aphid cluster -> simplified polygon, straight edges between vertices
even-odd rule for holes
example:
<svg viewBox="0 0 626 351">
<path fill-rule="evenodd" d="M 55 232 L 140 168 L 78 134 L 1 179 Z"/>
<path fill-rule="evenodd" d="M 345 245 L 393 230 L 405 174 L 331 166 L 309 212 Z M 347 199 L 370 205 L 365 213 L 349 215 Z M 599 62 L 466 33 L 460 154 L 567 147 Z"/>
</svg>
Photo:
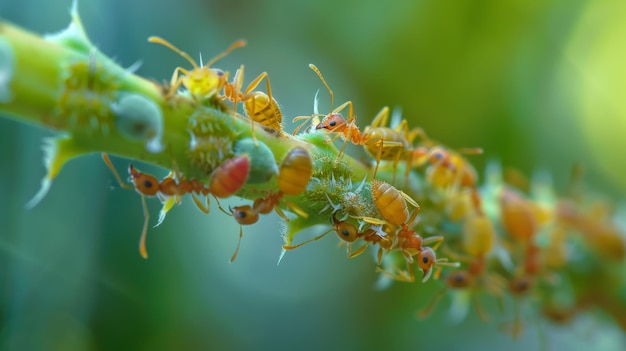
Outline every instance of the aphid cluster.
<svg viewBox="0 0 626 351">
<path fill-rule="evenodd" d="M 140 256 L 147 258 L 146 238 L 149 220 L 145 197 L 156 197 L 163 205 L 157 224 L 163 221 L 168 211 L 188 193 L 201 212 L 209 213 L 209 195 L 214 198 L 219 209 L 240 224 L 239 240 L 230 261 L 237 257 L 243 235 L 243 227 L 257 223 L 261 216 L 275 211 L 287 224 L 280 259 L 286 253 L 335 233 L 346 248 L 348 258 L 360 256 L 370 247 L 374 248 L 376 269 L 382 281 L 415 282 L 415 264 L 421 273 L 420 281 L 439 280 L 441 291 L 416 314 L 421 317 L 427 316 L 444 296 L 468 296 L 481 318 L 487 320 L 488 316 L 480 300 L 486 297 L 496 301 L 502 306 L 512 299 L 515 311 L 511 331 L 519 336 L 523 318 L 519 305 L 532 302 L 535 309 L 551 320 L 561 322 L 590 307 L 603 306 L 602 298 L 564 283 L 579 266 L 591 266 L 597 269 L 623 262 L 626 251 L 623 232 L 612 220 L 612 207 L 599 200 L 590 207 L 580 186 L 562 196 L 556 196 L 550 184 L 535 182 L 536 189 L 525 189 L 514 179 L 503 179 L 499 168 L 488 171 L 486 185 L 478 187 L 478 174 L 465 155 L 482 154 L 481 148 L 452 149 L 429 138 L 420 127 L 409 127 L 409 121 L 383 107 L 367 126 L 359 127 L 353 103 L 348 101 L 334 108 L 334 94 L 320 70 L 310 65 L 330 94 L 329 113 L 319 113 L 316 103 L 313 113 L 292 118 L 301 124 L 290 134 L 282 130 L 283 114 L 272 92 L 268 73 L 262 72 L 244 88 L 244 65 L 240 66 L 231 80 L 229 72 L 213 67 L 217 61 L 246 43 L 239 40 L 205 64 L 197 62 L 163 38 L 151 37 L 148 41 L 165 46 L 179 54 L 192 65 L 191 69 L 176 67 L 168 83 L 161 87 L 162 98 L 169 107 L 179 106 L 184 100 L 190 110 L 186 126 L 186 166 L 179 168 L 173 156 L 169 175 L 160 180 L 129 165 L 128 170 L 130 184 L 123 182 L 106 154 L 101 155 L 122 187 L 135 189 L 141 196 L 145 217 L 139 245 Z M 123 133 L 136 139 L 151 138 L 162 129 L 161 121 L 141 124 L 156 127 L 131 134 L 135 111 L 117 103 L 115 116 L 125 116 Z M 373 161 L 358 164 L 363 174 L 353 171 L 356 162 L 343 154 L 348 143 L 364 148 Z M 294 243 L 295 234 L 319 224 L 326 225 L 328 229 L 310 239 Z M 250 199 L 251 203 L 223 209 L 218 200 L 238 195 Z M 554 300 L 564 291 L 574 297 L 566 305 Z M 226 114 L 223 118 L 208 117 L 207 108 L 218 109 Z M 51 161 L 50 181 L 61 167 Z M 162 152 L 172 152 L 173 145 L 165 143 Z M 626 316 L 613 315 L 619 322 L 626 324 Z M 587 269 L 575 273 L 583 276 L 596 271 Z M 254 90 L 265 80 L 265 91 Z M 338 138 L 343 141 L 338 149 L 334 144 Z M 572 184 L 579 184 L 579 177 L 575 176 Z M 243 114 L 238 113 L 240 103 Z"/>
</svg>

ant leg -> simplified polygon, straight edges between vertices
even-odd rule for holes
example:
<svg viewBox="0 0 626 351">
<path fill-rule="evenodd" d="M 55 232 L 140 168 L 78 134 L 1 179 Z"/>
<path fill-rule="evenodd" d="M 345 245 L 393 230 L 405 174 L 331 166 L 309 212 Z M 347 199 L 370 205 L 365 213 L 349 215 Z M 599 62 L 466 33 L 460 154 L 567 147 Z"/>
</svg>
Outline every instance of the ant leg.
<svg viewBox="0 0 626 351">
<path fill-rule="evenodd" d="M 292 211 L 299 216 L 303 218 L 308 218 L 309 216 L 307 212 L 306 212 L 293 202 L 286 200 L 284 200 L 286 204 L 290 209 Z M 284 213 L 281 216 L 284 220 L 286 216 L 284 218 Z M 286 219 L 287 222 L 290 219 Z M 280 209 L 278 209 L 277 214 L 278 212 Z"/>
<path fill-rule="evenodd" d="M 407 153 L 406 151 L 407 157 L 405 163 L 405 186 L 409 187 L 409 183 L 410 173 L 412 169 L 413 165 L 413 159 L 412 154 L 409 150 Z"/>
<path fill-rule="evenodd" d="M 244 65 L 242 64 L 235 74 L 233 78 L 234 86 L 234 90 L 231 94 L 230 98 L 233 103 L 233 118 L 235 118 L 237 113 L 237 105 L 241 97 L 241 88 L 243 84 L 244 69 Z"/>
<path fill-rule="evenodd" d="M 351 247 L 352 246 L 348 245 L 348 258 L 354 258 L 358 256 L 363 253 L 366 249 L 368 245 L 366 244 L 364 245 L 363 245 L 356 250 L 351 252 Z"/>
<path fill-rule="evenodd" d="M 236 258 L 237 257 L 240 246 L 241 241 L 243 234 L 243 227 L 244 226 L 240 225 L 240 230 L 238 242 L 235 250 L 229 261 L 230 263 L 234 262 L 234 261 Z"/>
<path fill-rule="evenodd" d="M 431 236 L 433 237 L 424 238 L 422 242 L 422 245 L 428 245 L 432 243 L 434 243 L 434 245 L 432 247 L 433 250 L 435 250 L 443 243 L 444 237 L 442 236 Z"/>
<path fill-rule="evenodd" d="M 150 218 L 149 213 L 147 205 L 145 198 L 145 197 L 142 193 L 141 198 L 143 207 L 144 215 L 144 223 L 140 239 L 139 247 L 139 251 L 142 258 L 147 259 L 148 255 L 146 247 L 146 240 L 148 228 L 149 216 Z"/>
<path fill-rule="evenodd" d="M 307 122 L 313 118 L 313 116 L 298 116 L 294 118 L 293 117 L 292 123 L 299 122 L 297 121 L 304 120 L 303 122 L 296 127 L 292 133 L 292 136 L 295 136 L 299 131 Z"/>
<path fill-rule="evenodd" d="M 379 272 L 384 274 L 398 281 L 411 282 L 411 283 L 415 281 L 415 279 L 411 263 L 407 261 L 407 271 L 402 271 L 399 273 L 393 273 L 385 270 L 379 267 L 376 268 L 376 272 Z"/>
<path fill-rule="evenodd" d="M 207 214 L 209 213 L 209 206 L 205 206 L 195 195 L 196 194 L 191 194 L 193 200 L 197 207 L 203 212 Z"/>
<path fill-rule="evenodd" d="M 134 187 L 130 185 L 123 182 L 119 174 L 114 167 L 107 153 L 102 153 L 102 156 L 103 160 L 112 172 L 114 175 L 120 186 L 125 189 L 134 189 Z"/>
<path fill-rule="evenodd" d="M 331 112 L 334 113 L 338 113 L 345 109 L 347 106 L 348 108 L 348 118 L 347 116 L 346 123 L 348 123 L 355 122 L 356 118 L 357 117 L 353 115 L 353 105 L 352 101 L 347 101 L 341 105 L 336 108 L 336 109 Z"/>
<path fill-rule="evenodd" d="M 377 264 L 379 267 L 382 263 L 383 249 L 382 247 L 381 247 L 380 246 L 377 255 Z"/>
<path fill-rule="evenodd" d="M 321 239 L 328 234 L 334 230 L 334 228 L 331 228 L 331 229 L 318 236 L 303 242 L 299 244 L 293 245 L 284 245 L 282 246 L 283 250 L 292 250 L 300 247 L 307 244 Z"/>
<path fill-rule="evenodd" d="M 473 294 L 473 295 L 472 299 L 479 317 L 482 321 L 487 322 L 489 319 L 488 315 L 483 308 L 478 298 L 478 294 Z"/>
<path fill-rule="evenodd" d="M 419 211 L 420 209 L 420 207 L 418 203 L 407 194 L 400 190 L 399 191 L 399 192 L 403 199 L 415 208 L 415 211 Z M 411 223 L 415 218 L 416 214 L 410 218 L 407 222 L 407 224 Z"/>
<path fill-rule="evenodd" d="M 425 318 L 430 315 L 430 314 L 440 299 L 447 291 L 447 287 L 438 292 L 433 298 L 429 304 L 423 309 L 417 312 L 416 316 L 421 319 Z"/>
<path fill-rule="evenodd" d="M 274 206 L 274 209 L 277 214 L 284 220 L 286 221 L 284 222 L 289 222 L 290 220 L 282 210 L 278 206 Z M 307 216 L 304 218 L 308 217 L 308 213 Z"/>
<path fill-rule="evenodd" d="M 382 156 L 384 140 L 383 141 L 382 137 L 377 141 L 379 144 L 378 151 L 376 157 L 376 164 L 373 176 L 373 179 L 377 178 L 376 177 L 377 172 Z"/>
<path fill-rule="evenodd" d="M 372 128 L 376 128 L 385 126 L 387 124 L 389 116 L 389 108 L 388 106 L 384 106 L 379 113 L 375 116 L 370 125 Z"/>
<path fill-rule="evenodd" d="M 218 198 L 215 196 L 213 196 L 216 202 L 218 207 L 221 211 L 227 215 L 232 215 L 232 213 L 228 211 L 225 210 L 221 205 Z M 208 202 L 208 199 L 207 200 Z"/>
</svg>

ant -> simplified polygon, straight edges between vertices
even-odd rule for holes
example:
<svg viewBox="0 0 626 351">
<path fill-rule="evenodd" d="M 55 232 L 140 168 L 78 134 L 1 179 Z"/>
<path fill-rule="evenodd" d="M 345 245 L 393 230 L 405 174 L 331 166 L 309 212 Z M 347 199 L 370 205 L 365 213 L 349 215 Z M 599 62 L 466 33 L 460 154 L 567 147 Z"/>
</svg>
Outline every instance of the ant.
<svg viewBox="0 0 626 351">
<path fill-rule="evenodd" d="M 248 205 L 232 207 L 230 209 L 231 214 L 240 225 L 239 241 L 236 249 L 230 261 L 233 262 L 237 256 L 240 244 L 243 234 L 243 225 L 250 225 L 256 223 L 259 219 L 259 214 L 268 214 L 274 209 L 280 217 L 288 223 L 289 219 L 282 210 L 278 206 L 284 195 L 292 196 L 296 196 L 305 191 L 307 187 L 313 171 L 313 167 L 312 160 L 309 153 L 305 148 L 297 146 L 291 149 L 284 158 L 279 167 L 279 171 L 277 177 L 278 192 L 271 192 L 265 197 L 258 198 L 254 201 L 252 206 Z M 308 214 L 290 201 L 284 200 L 289 208 L 290 208 L 300 216 L 306 218 Z"/>
<path fill-rule="evenodd" d="M 378 209 L 383 219 L 392 225 L 401 227 L 395 235 L 401 243 L 401 250 L 407 264 L 407 271 L 400 274 L 390 273 L 379 268 L 379 270 L 397 280 L 413 282 L 415 279 L 412 266 L 413 260 L 413 256 L 417 256 L 417 262 L 424 275 L 423 282 L 426 282 L 430 277 L 435 266 L 447 266 L 458 267 L 458 263 L 449 263 L 447 258 L 436 258 L 435 251 L 442 242 L 444 238 L 441 236 L 436 236 L 423 238 L 408 226 L 415 220 L 420 209 L 419 205 L 412 199 L 401 191 L 389 184 L 376 180 L 372 182 L 372 196 L 374 204 Z M 408 210 L 406 203 L 408 201 L 416 208 L 410 216 Z M 432 243 L 436 244 L 433 248 L 424 246 Z"/>
<path fill-rule="evenodd" d="M 369 243 L 374 244 L 379 244 L 379 248 L 377 256 L 377 264 L 380 265 L 382 261 L 383 250 L 391 250 L 394 241 L 386 234 L 372 228 L 368 228 L 363 232 L 359 232 L 356 226 L 346 221 L 338 221 L 334 214 L 332 215 L 331 222 L 332 228 L 320 235 L 316 237 L 296 245 L 285 245 L 281 248 L 285 250 L 292 250 L 300 247 L 304 245 L 323 238 L 329 233 L 334 231 L 341 240 L 347 244 L 347 254 L 348 258 L 352 258 L 356 257 L 365 251 Z M 352 244 L 358 239 L 362 239 L 366 243 L 354 251 L 352 251 Z"/>
<path fill-rule="evenodd" d="M 231 52 L 236 49 L 246 45 L 246 41 L 242 40 L 236 41 L 232 44 L 223 52 L 214 57 L 204 66 L 201 61 L 199 66 L 187 53 L 182 51 L 166 40 L 152 35 L 147 41 L 163 45 L 185 58 L 193 67 L 190 71 L 181 67 L 177 67 L 174 71 L 170 81 L 170 86 L 166 98 L 173 96 L 181 85 L 185 87 L 194 98 L 198 101 L 210 98 L 218 93 L 228 81 L 228 73 L 216 68 L 211 68 L 211 65 Z"/>
<path fill-rule="evenodd" d="M 449 289 L 458 290 L 465 290 L 472 289 L 472 299 L 480 318 L 484 321 L 488 320 L 487 314 L 483 309 L 478 299 L 477 290 L 481 288 L 498 298 L 499 303 L 502 304 L 503 292 L 506 282 L 499 274 L 487 272 L 487 255 L 493 249 L 496 239 L 496 232 L 491 220 L 480 211 L 467 215 L 463 227 L 463 246 L 466 256 L 455 254 L 448 252 L 456 261 L 461 261 L 467 264 L 468 268 L 455 270 L 444 278 L 445 287 L 435 295 L 427 307 L 417 313 L 418 317 L 423 318 L 429 315 L 439 300 Z"/>
<path fill-rule="evenodd" d="M 441 145 L 436 145 L 423 134 L 425 140 L 424 145 L 417 147 L 412 150 L 412 155 L 409 168 L 412 166 L 418 167 L 426 163 L 430 163 L 426 176 L 430 184 L 444 188 L 451 185 L 469 188 L 476 188 L 478 177 L 476 170 L 461 154 L 472 155 L 478 155 L 483 153 L 482 148 L 462 148 L 457 152 L 446 148 Z"/>
<path fill-rule="evenodd" d="M 236 114 L 236 106 L 239 102 L 243 103 L 245 114 L 253 121 L 261 124 L 272 129 L 282 136 L 285 135 L 282 126 L 282 112 L 272 94 L 270 82 L 267 72 L 263 72 L 250 83 L 243 93 L 241 92 L 243 83 L 244 71 L 244 66 L 242 66 L 237 70 L 233 79 L 233 83 L 226 83 L 224 86 L 224 98 L 228 98 L 233 102 L 234 108 L 233 114 Z M 267 93 L 259 91 L 253 91 L 260 83 L 265 78 Z M 252 134 L 256 145 L 256 138 L 254 132 L 254 123 L 252 123 Z"/>
<path fill-rule="evenodd" d="M 139 250 L 140 254 L 144 259 L 148 258 L 146 246 L 146 240 L 149 218 L 149 213 L 145 197 L 156 197 L 164 204 L 157 225 L 161 223 L 169 209 L 176 203 L 180 203 L 180 198 L 186 194 L 191 194 L 193 201 L 202 212 L 209 213 L 208 194 L 213 195 L 217 202 L 219 208 L 226 213 L 217 199 L 231 196 L 239 190 L 245 183 L 250 166 L 250 162 L 247 155 L 238 156 L 227 160 L 217 167 L 213 173 L 209 186 L 195 179 L 185 179 L 181 177 L 174 178 L 173 172 L 160 181 L 152 175 L 138 171 L 131 163 L 128 168 L 132 186 L 123 182 L 119 174 L 106 153 L 102 153 L 103 160 L 110 169 L 121 187 L 127 189 L 135 189 L 141 196 L 144 213 L 144 223 L 140 239 Z M 195 194 L 205 196 L 204 204 Z"/>
</svg>

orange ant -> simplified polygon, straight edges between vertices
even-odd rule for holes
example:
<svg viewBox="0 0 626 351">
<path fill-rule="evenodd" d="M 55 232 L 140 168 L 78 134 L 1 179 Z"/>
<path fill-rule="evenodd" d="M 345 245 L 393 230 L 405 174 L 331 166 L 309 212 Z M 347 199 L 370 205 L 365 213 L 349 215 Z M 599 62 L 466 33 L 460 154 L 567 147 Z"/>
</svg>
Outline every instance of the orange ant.
<svg viewBox="0 0 626 351">
<path fill-rule="evenodd" d="M 377 256 L 377 264 L 380 265 L 382 261 L 383 249 L 390 250 L 393 244 L 392 239 L 385 233 L 381 234 L 381 230 L 376 230 L 372 228 L 368 228 L 363 232 L 359 232 L 356 226 L 348 222 L 337 220 L 334 214 L 331 219 L 332 228 L 320 235 L 316 237 L 296 245 L 284 245 L 283 250 L 292 250 L 317 240 L 321 239 L 333 230 L 341 240 L 347 243 L 347 254 L 348 258 L 353 258 L 364 252 L 368 245 L 368 243 L 380 245 Z M 366 243 L 354 251 L 352 251 L 352 244 L 358 239 L 362 239 Z"/>
<path fill-rule="evenodd" d="M 447 187 L 451 185 L 470 188 L 476 188 L 478 177 L 476 170 L 473 167 L 461 154 L 474 155 L 478 155 L 483 153 L 482 148 L 465 148 L 459 149 L 457 153 L 438 144 L 433 146 L 419 146 L 413 150 L 410 165 L 418 167 L 428 162 L 431 165 L 427 172 L 427 178 L 430 184 L 441 187 Z M 434 144 L 424 135 L 427 145 Z"/>
<path fill-rule="evenodd" d="M 226 83 L 224 86 L 224 98 L 228 98 L 232 101 L 234 106 L 233 113 L 236 114 L 236 107 L 239 102 L 243 102 L 244 112 L 252 121 L 257 122 L 276 131 L 280 136 L 285 134 L 282 128 L 282 112 L 272 94 L 270 82 L 267 72 L 263 72 L 250 83 L 243 93 L 241 91 L 243 83 L 244 71 L 244 66 L 242 66 L 237 70 L 233 79 L 233 83 Z M 260 83 L 265 78 L 266 84 L 267 94 L 260 91 L 253 91 Z M 254 130 L 254 123 L 252 123 L 252 134 L 256 144 Z"/>
<path fill-rule="evenodd" d="M 558 223 L 568 229 L 572 229 L 580 234 L 586 244 L 595 252 L 605 259 L 617 262 L 621 262 L 626 255 L 626 244 L 624 238 L 624 232 L 614 223 L 610 220 L 611 210 L 609 204 L 601 200 L 597 200 L 585 214 L 573 200 L 562 200 L 557 203 L 555 214 Z"/>
<path fill-rule="evenodd" d="M 228 73 L 216 68 L 211 68 L 211 65 L 231 52 L 236 49 L 245 46 L 246 42 L 243 40 L 236 41 L 223 52 L 213 58 L 204 66 L 201 61 L 199 66 L 187 53 L 182 51 L 164 39 L 152 35 L 148 40 L 150 42 L 164 45 L 184 58 L 193 65 L 193 69 L 188 70 L 178 66 L 174 71 L 170 83 L 169 91 L 166 98 L 173 96 L 181 85 L 185 87 L 194 98 L 199 101 L 209 98 L 219 93 L 227 82 L 228 78 Z"/>
<path fill-rule="evenodd" d="M 174 203 L 180 203 L 180 198 L 186 194 L 191 194 L 193 201 L 202 212 L 209 213 L 208 195 L 212 194 L 216 200 L 219 208 L 225 212 L 217 199 L 231 196 L 239 190 L 245 183 L 250 166 L 249 158 L 245 155 L 236 157 L 223 162 L 214 172 L 208 187 L 196 179 L 175 179 L 173 173 L 160 181 L 152 175 L 138 171 L 131 163 L 128 168 L 133 186 L 124 183 L 107 154 L 102 152 L 103 160 L 111 170 L 119 184 L 123 188 L 130 189 L 134 188 L 141 196 L 144 213 L 144 223 L 140 239 L 139 248 L 140 254 L 145 260 L 148 256 L 146 246 L 146 240 L 149 218 L 149 213 L 145 197 L 151 197 L 156 196 L 164 205 L 157 225 L 161 223 L 166 213 Z M 196 194 L 205 196 L 205 204 L 196 196 Z"/>
<path fill-rule="evenodd" d="M 405 174 L 406 179 L 408 179 L 411 166 L 414 156 L 414 150 L 410 143 L 419 135 L 426 135 L 421 128 L 416 128 L 412 130 L 408 130 L 408 122 L 404 119 L 394 128 L 385 127 L 389 118 L 389 109 L 386 105 L 374 118 L 371 125 L 367 126 L 362 133 L 353 121 L 345 120 L 341 114 L 332 114 L 325 117 L 316 127 L 316 129 L 325 129 L 339 134 L 344 136 L 344 144 L 340 152 L 340 155 L 348 141 L 356 145 L 362 145 L 369 154 L 375 158 L 376 164 L 373 177 L 375 177 L 381 160 L 389 161 L 393 161 L 394 177 L 395 179 L 395 171 L 400 160 L 404 158 L 407 163 Z M 349 133 L 350 138 L 346 138 L 346 133 Z"/>
<path fill-rule="evenodd" d="M 231 258 L 231 262 L 234 261 L 237 255 L 243 234 L 243 225 L 250 225 L 257 222 L 260 214 L 267 214 L 274 210 L 286 222 L 290 220 L 278 206 L 284 195 L 295 196 L 305 191 L 313 171 L 313 167 L 312 160 L 308 151 L 298 146 L 291 149 L 284 158 L 280 165 L 277 177 L 278 192 L 271 192 L 264 198 L 258 198 L 254 201 L 252 206 L 248 205 L 232 207 L 230 209 L 231 214 L 240 225 L 239 241 L 235 252 Z M 307 217 L 309 215 L 292 202 L 285 200 L 288 207 L 302 217 Z"/>
<path fill-rule="evenodd" d="M 470 256 L 462 256 L 455 254 L 449 253 L 455 260 L 465 262 L 469 268 L 455 270 L 445 277 L 445 287 L 433 297 L 433 299 L 426 308 L 418 312 L 418 317 L 423 318 L 429 315 L 439 300 L 445 293 L 448 289 L 461 290 L 472 289 L 472 298 L 478 314 L 481 319 L 486 321 L 488 318 L 479 301 L 475 290 L 482 288 L 498 298 L 501 304 L 503 296 L 503 289 L 505 285 L 505 279 L 494 273 L 487 274 L 487 255 L 492 249 L 495 243 L 496 237 L 496 233 L 490 219 L 484 215 L 480 210 L 475 213 L 468 215 L 463 226 L 463 245 L 465 252 Z"/>
<path fill-rule="evenodd" d="M 531 240 L 538 230 L 539 223 L 538 218 L 538 209 L 528 200 L 512 188 L 508 187 L 504 187 L 500 193 L 499 200 L 502 222 L 503 227 L 512 238 L 525 243 Z"/>
<path fill-rule="evenodd" d="M 330 94 L 331 105 L 330 103 L 330 113 L 326 115 L 321 115 L 317 113 L 317 107 L 315 105 L 314 114 L 310 116 L 299 116 L 294 118 L 293 122 L 304 120 L 291 134 L 295 135 L 307 121 L 314 117 L 324 116 L 322 122 L 325 120 L 329 121 L 335 118 L 339 118 L 343 120 L 343 116 L 339 113 L 348 107 L 348 120 L 347 127 L 340 130 L 331 130 L 338 132 L 337 137 L 342 136 L 345 141 L 338 154 L 335 160 L 335 164 L 338 164 L 340 157 L 349 141 L 357 145 L 361 139 L 361 135 L 356 124 L 356 117 L 353 113 L 353 105 L 352 101 L 347 101 L 333 110 L 334 100 L 334 94 L 319 69 L 313 64 L 309 64 L 309 66 L 318 76 Z M 316 129 L 320 129 L 317 126 Z"/>
<path fill-rule="evenodd" d="M 504 186 L 499 197 L 499 203 L 503 228 L 515 242 L 511 244 L 511 250 L 519 259 L 520 263 L 509 281 L 508 288 L 510 293 L 517 298 L 527 296 L 537 283 L 538 278 L 545 278 L 549 281 L 554 282 L 555 278 L 547 272 L 542 250 L 535 242 L 535 237 L 543 223 L 547 220 L 548 216 L 538 205 L 525 197 L 509 186 Z M 519 314 L 519 307 L 520 301 L 515 299 L 514 320 L 510 326 L 510 330 L 516 339 L 522 331 L 522 326 Z M 552 247 L 563 243 L 558 241 L 550 243 Z M 556 250 L 555 255 L 563 253 Z"/>
<path fill-rule="evenodd" d="M 416 218 L 420 208 L 418 204 L 406 194 L 389 184 L 375 180 L 372 183 L 372 195 L 373 201 L 383 219 L 390 224 L 396 226 L 400 226 L 400 230 L 395 234 L 401 243 L 401 249 L 407 263 L 407 271 L 400 274 L 395 274 L 380 269 L 378 270 L 398 280 L 413 282 L 415 279 L 412 266 L 413 260 L 413 256 L 417 256 L 417 262 L 424 275 L 423 282 L 427 281 L 430 277 L 435 266 L 449 266 L 458 267 L 458 263 L 451 263 L 447 262 L 447 258 L 437 258 L 434 250 L 436 250 L 443 240 L 443 236 L 435 236 L 427 238 L 423 238 L 413 230 L 408 227 Z M 408 209 L 406 203 L 407 201 L 416 208 L 409 217 Z M 436 245 L 432 248 L 424 246 L 432 243 Z"/>
</svg>

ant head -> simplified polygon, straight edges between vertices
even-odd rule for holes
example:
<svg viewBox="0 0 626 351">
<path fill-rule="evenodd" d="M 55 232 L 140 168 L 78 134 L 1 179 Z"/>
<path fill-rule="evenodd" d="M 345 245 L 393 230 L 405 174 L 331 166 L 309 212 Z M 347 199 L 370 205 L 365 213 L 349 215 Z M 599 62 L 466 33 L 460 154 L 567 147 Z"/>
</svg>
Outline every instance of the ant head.
<svg viewBox="0 0 626 351">
<path fill-rule="evenodd" d="M 520 277 L 514 278 L 509 284 L 509 289 L 513 295 L 521 295 L 527 293 L 533 286 L 533 279 L 529 276 L 525 275 Z"/>
<path fill-rule="evenodd" d="M 255 211 L 248 204 L 243 206 L 229 207 L 230 211 L 237 222 L 242 225 L 248 225 L 253 224 L 257 222 L 259 218 L 259 214 Z"/>
<path fill-rule="evenodd" d="M 349 243 L 354 242 L 357 238 L 359 233 L 356 227 L 352 224 L 344 221 L 345 222 L 335 222 L 335 230 L 339 238 L 344 241 Z"/>
<path fill-rule="evenodd" d="M 424 274 L 423 282 L 427 281 L 430 277 L 432 273 L 434 265 L 435 265 L 437 260 L 436 255 L 433 249 L 429 247 L 424 247 L 417 256 L 417 264 Z"/>
<path fill-rule="evenodd" d="M 332 113 L 328 115 L 316 126 L 316 129 L 325 129 L 333 131 L 334 130 L 347 123 L 343 117 L 340 113 Z"/>
<path fill-rule="evenodd" d="M 456 270 L 446 277 L 446 282 L 449 287 L 457 289 L 467 288 L 472 282 L 471 276 L 467 270 Z"/>
<path fill-rule="evenodd" d="M 129 164 L 129 173 L 131 177 L 132 182 L 137 192 L 143 195 L 150 196 L 155 196 L 159 191 L 159 182 L 157 178 L 148 174 L 137 171 L 132 164 Z"/>
</svg>

